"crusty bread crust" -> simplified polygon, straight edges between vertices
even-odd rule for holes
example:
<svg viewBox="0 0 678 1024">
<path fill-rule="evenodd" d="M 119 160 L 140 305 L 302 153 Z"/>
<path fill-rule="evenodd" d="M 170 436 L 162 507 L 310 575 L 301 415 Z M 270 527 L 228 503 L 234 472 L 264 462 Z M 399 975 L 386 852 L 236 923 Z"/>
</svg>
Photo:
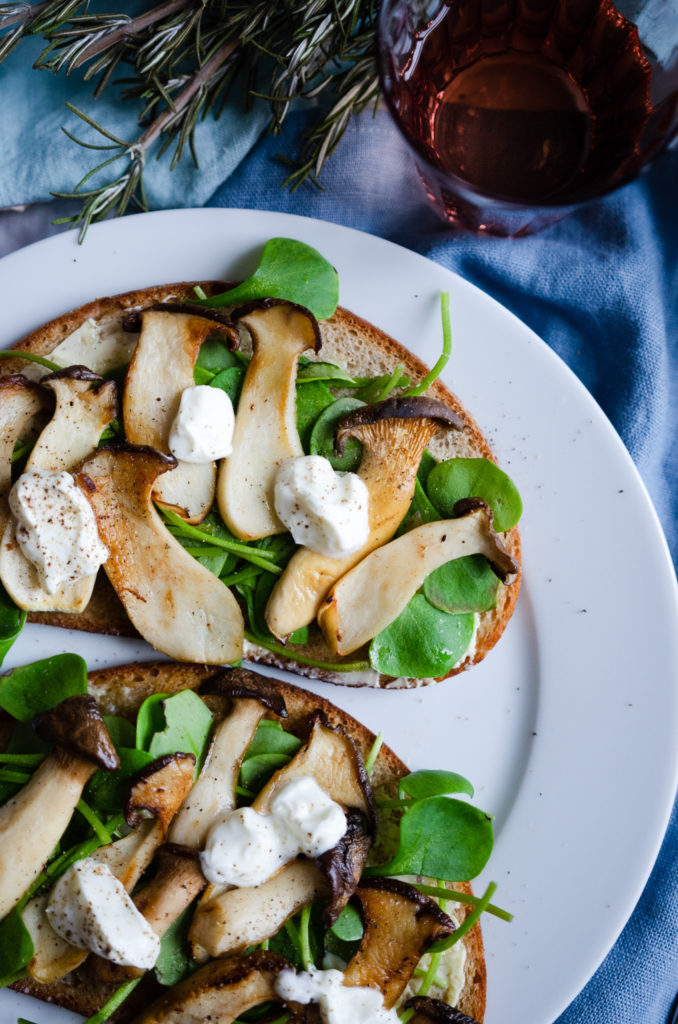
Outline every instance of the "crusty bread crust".
<svg viewBox="0 0 678 1024">
<path fill-rule="evenodd" d="M 271 682 L 255 673 L 243 668 L 217 669 L 199 665 L 164 662 L 140 662 L 91 672 L 88 676 L 88 690 L 97 701 L 103 714 L 123 716 L 133 720 L 140 706 L 147 697 L 155 693 L 174 694 L 186 689 L 196 690 L 211 677 L 227 672 L 232 678 L 255 690 Z M 302 736 L 307 732 L 309 716 L 316 710 L 322 711 L 332 725 L 340 725 L 350 737 L 365 760 L 377 737 L 361 723 L 328 701 L 281 680 L 275 680 L 276 687 L 285 700 L 288 716 L 284 721 L 285 728 Z M 27 979 L 14 984 L 16 990 L 89 1016 L 104 1004 L 116 987 L 103 985 L 89 977 L 86 964 L 57 983 L 43 984 Z M 486 993 L 486 969 L 480 925 L 476 924 L 463 939 L 466 949 L 465 984 L 458 1005 L 463 1012 L 482 1022 L 484 1014 Z M 373 790 L 382 798 L 396 798 L 399 780 L 409 769 L 385 743 L 380 749 L 370 777 Z M 113 1020 L 125 1024 L 139 1008 L 139 993 Z M 459 903 L 455 915 L 462 920 L 470 908 Z M 144 980 L 146 999 L 151 1000 L 151 978 Z M 471 885 L 460 882 L 455 888 L 470 893 Z"/>
<path fill-rule="evenodd" d="M 331 319 L 321 322 L 322 346 L 319 358 L 339 364 L 350 373 L 363 376 L 387 374 L 399 363 L 412 380 L 421 380 L 429 370 L 415 355 L 376 327 L 340 306 Z M 145 308 L 161 300 L 188 300 L 194 297 L 195 281 L 151 287 L 97 300 L 59 317 L 42 326 L 11 347 L 45 357 L 89 317 L 100 323 L 118 319 L 127 312 Z M 137 635 L 122 606 L 102 571 L 87 609 L 79 614 L 55 612 L 29 614 L 29 621 L 111 635 Z M 428 447 L 438 459 L 457 457 L 483 457 L 496 461 L 483 433 L 457 397 L 438 379 L 426 393 L 444 402 L 466 421 L 464 431 L 450 430 L 437 434 Z M 438 681 L 433 679 L 395 679 L 372 672 L 357 675 L 331 671 L 293 660 L 295 655 L 283 656 L 249 644 L 247 651 L 248 660 L 295 672 L 299 675 L 339 684 L 376 686 L 383 688 L 417 687 Z M 514 610 L 520 587 L 519 573 L 512 585 L 499 587 L 497 607 L 480 615 L 474 650 L 442 678 L 449 678 L 481 661 L 499 640 Z M 309 642 L 297 651 L 308 659 L 325 663 L 342 662 L 327 647 L 319 629 L 315 625 L 310 628 Z M 504 534 L 504 542 L 516 562 L 520 566 L 520 539 L 517 527 Z M 7 359 L 0 366 L 0 376 L 22 372 L 26 361 Z M 216 294 L 228 287 L 224 282 L 199 282 L 207 295 Z M 366 648 L 356 652 L 344 661 L 367 660 Z"/>
</svg>

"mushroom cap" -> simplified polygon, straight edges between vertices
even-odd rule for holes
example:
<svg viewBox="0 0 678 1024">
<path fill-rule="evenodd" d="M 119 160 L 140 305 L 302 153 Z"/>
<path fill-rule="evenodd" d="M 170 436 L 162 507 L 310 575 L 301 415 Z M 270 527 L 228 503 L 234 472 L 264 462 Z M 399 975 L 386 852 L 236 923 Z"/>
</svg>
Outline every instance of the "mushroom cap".
<svg viewBox="0 0 678 1024">
<path fill-rule="evenodd" d="M 411 1009 L 415 1011 L 414 1015 L 411 1019 L 411 1024 L 424 1024 L 429 1021 L 435 1024 L 479 1024 L 475 1019 L 463 1013 L 459 1010 L 440 1000 L 427 997 L 414 996 L 404 1004 L 404 1009 Z"/>
<path fill-rule="evenodd" d="M 120 759 L 110 737 L 102 715 L 94 698 L 88 695 L 82 694 L 69 697 L 56 706 L 38 714 L 33 719 L 33 728 L 39 737 L 80 758 L 90 761 L 107 770 L 113 771 L 120 768 Z"/>
<path fill-rule="evenodd" d="M 196 761 L 195 755 L 191 753 L 178 752 L 174 754 L 165 755 L 155 760 L 135 774 L 131 781 L 125 804 L 125 820 L 130 827 L 135 828 L 141 825 L 144 810 L 160 821 L 163 833 L 169 828 L 169 824 L 191 788 Z"/>
<path fill-rule="evenodd" d="M 464 429 L 465 421 L 446 404 L 438 400 L 420 396 L 402 396 L 386 398 L 382 401 L 354 409 L 340 420 L 337 429 L 335 443 L 335 454 L 343 455 L 346 441 L 358 427 L 390 419 L 428 419 L 442 427 Z"/>
<path fill-rule="evenodd" d="M 238 669 L 236 674 L 229 668 L 209 679 L 200 687 L 200 693 L 233 699 L 252 699 L 257 701 L 280 718 L 287 718 L 288 715 L 284 699 L 276 687 L 273 681 L 244 669 Z"/>
<path fill-rule="evenodd" d="M 277 306 L 283 305 L 299 312 L 308 317 L 315 337 L 314 352 L 318 353 L 322 346 L 322 338 L 318 321 L 311 311 L 305 307 L 287 300 L 272 297 L 253 300 L 232 310 L 230 316 L 234 323 L 259 310 L 265 310 Z"/>
</svg>

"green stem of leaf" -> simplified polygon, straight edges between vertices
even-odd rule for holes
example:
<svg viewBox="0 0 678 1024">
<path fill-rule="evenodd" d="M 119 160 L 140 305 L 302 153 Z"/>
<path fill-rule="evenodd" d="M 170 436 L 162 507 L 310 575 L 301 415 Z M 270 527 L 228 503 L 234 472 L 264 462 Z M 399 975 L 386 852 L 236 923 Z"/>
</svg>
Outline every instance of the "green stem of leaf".
<svg viewBox="0 0 678 1024">
<path fill-rule="evenodd" d="M 310 922 L 311 904 L 305 904 L 301 911 L 299 929 L 300 947 L 301 957 L 303 966 L 306 971 L 315 966 L 310 946 L 309 926 Z"/>
<path fill-rule="evenodd" d="M 116 991 L 100 1010 L 83 1022 L 83 1024 L 103 1024 L 122 1004 L 129 995 L 142 979 L 139 977 L 124 983 Z"/>
<path fill-rule="evenodd" d="M 441 887 L 429 886 L 417 883 L 413 883 L 414 887 L 423 894 L 441 900 L 446 899 L 450 899 L 456 902 L 474 906 L 478 904 L 478 898 L 473 895 Z M 514 920 L 514 915 L 500 907 L 490 903 L 485 907 L 485 911 L 500 919 L 509 923 Z"/>
<path fill-rule="evenodd" d="M 179 516 L 167 509 L 163 509 L 163 514 L 168 522 L 173 526 L 176 534 L 212 545 L 234 554 L 269 572 L 279 575 L 283 572 L 281 567 L 265 558 L 247 545 L 219 537 L 198 529 L 184 522 Z"/>
<path fill-rule="evenodd" d="M 38 753 L 34 754 L 22 754 L 0 753 L 0 764 L 21 765 L 29 767 L 37 767 L 44 759 L 46 755 Z"/>
<path fill-rule="evenodd" d="M 25 976 L 26 972 L 23 968 L 22 970 L 18 971 L 13 974 L 0 979 L 0 989 L 7 987 L 22 979 Z"/>
<path fill-rule="evenodd" d="M 323 662 L 300 654 L 296 652 L 291 653 L 288 649 L 281 645 L 262 640 L 249 631 L 245 630 L 245 638 L 250 642 L 266 649 L 273 653 L 278 654 L 288 659 L 292 659 L 298 663 L 332 672 L 350 672 L 365 671 L 370 669 L 369 662 L 364 661 L 349 663 L 341 663 Z"/>
<path fill-rule="evenodd" d="M 497 888 L 497 883 L 491 882 L 478 902 L 473 910 L 467 915 L 465 919 L 452 935 L 447 938 L 433 944 L 428 951 L 432 954 L 442 953 L 460 941 L 476 923 L 482 914 L 487 908 L 493 895 Z"/>
<path fill-rule="evenodd" d="M 0 358 L 19 358 L 39 364 L 54 372 L 63 369 L 59 365 L 41 356 L 35 354 L 17 350 L 0 350 Z"/>
<path fill-rule="evenodd" d="M 77 808 L 79 812 L 85 819 L 92 829 L 102 845 L 108 845 L 111 841 L 111 835 L 105 825 L 94 811 L 83 799 L 78 801 Z"/>
<path fill-rule="evenodd" d="M 452 348 L 452 341 L 450 315 L 449 293 L 443 292 L 441 296 L 441 309 L 443 340 L 443 350 L 441 355 L 434 366 L 424 378 L 416 385 L 403 392 L 403 397 L 409 397 L 421 395 L 439 377 L 449 360 Z"/>
<path fill-rule="evenodd" d="M 370 775 L 383 744 L 383 733 L 380 732 L 376 737 L 365 762 L 365 769 L 368 776 Z M 378 802 L 377 806 L 380 806 Z"/>
<path fill-rule="evenodd" d="M 31 777 L 30 773 L 15 771 L 8 769 L 0 769 L 0 782 L 14 783 L 22 785 L 29 781 Z"/>
</svg>

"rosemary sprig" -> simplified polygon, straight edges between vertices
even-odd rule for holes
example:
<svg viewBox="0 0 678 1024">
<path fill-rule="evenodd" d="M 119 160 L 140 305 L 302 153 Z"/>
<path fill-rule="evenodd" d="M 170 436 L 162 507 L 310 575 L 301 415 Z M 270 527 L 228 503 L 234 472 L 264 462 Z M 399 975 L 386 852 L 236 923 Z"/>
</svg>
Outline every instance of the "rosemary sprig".
<svg viewBox="0 0 678 1024">
<path fill-rule="evenodd" d="M 286 183 L 294 189 L 307 179 L 316 184 L 324 164 L 338 144 L 352 116 L 378 100 L 378 82 L 375 65 L 376 0 L 239 0 L 168 0 L 134 18 L 123 13 L 89 14 L 86 0 L 45 0 L 39 3 L 0 3 L 0 63 L 25 37 L 41 35 L 46 43 L 34 67 L 68 75 L 81 68 L 87 79 L 96 79 L 95 98 L 107 88 L 116 88 L 121 102 L 136 104 L 140 131 L 131 141 L 118 138 L 92 116 L 69 103 L 68 107 L 94 134 L 85 140 L 63 128 L 69 139 L 88 149 L 107 151 L 106 159 L 92 167 L 71 192 L 53 193 L 61 198 L 81 199 L 81 211 L 65 221 L 80 224 L 81 239 L 91 222 L 123 213 L 132 205 L 147 209 L 143 186 L 144 167 L 152 150 L 159 159 L 171 148 L 170 167 L 174 167 L 188 148 L 197 167 L 195 128 L 208 114 L 218 118 L 238 81 L 245 110 L 262 97 L 270 104 L 270 130 L 279 133 L 293 101 L 301 104 L 327 98 L 323 113 L 303 141 L 300 156 Z M 113 74 L 124 67 L 126 77 L 113 80 Z"/>
</svg>

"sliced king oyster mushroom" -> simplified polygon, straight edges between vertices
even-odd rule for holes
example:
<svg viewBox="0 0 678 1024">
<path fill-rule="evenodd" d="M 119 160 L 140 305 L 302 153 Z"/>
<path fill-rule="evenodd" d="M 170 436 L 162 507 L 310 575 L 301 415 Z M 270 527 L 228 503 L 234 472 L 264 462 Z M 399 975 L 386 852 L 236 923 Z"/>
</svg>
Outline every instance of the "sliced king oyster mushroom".
<svg viewBox="0 0 678 1024">
<path fill-rule="evenodd" d="M 232 318 L 247 328 L 252 337 L 253 355 L 245 376 L 236 416 L 232 455 L 221 462 L 217 487 L 218 510 L 230 530 L 241 539 L 250 540 L 284 532 L 286 528 L 279 520 L 274 510 L 273 497 L 275 474 L 283 459 L 304 455 L 298 433 L 296 419 L 296 375 L 299 355 L 309 348 L 320 349 L 320 335 L 316 320 L 308 310 L 284 301 L 270 299 L 249 305 L 233 312 Z"/>
<path fill-rule="evenodd" d="M 201 1024 L 208 1021 L 212 1024 L 232 1024 L 248 1010 L 265 1002 L 280 1002 L 275 989 L 277 977 L 281 971 L 292 968 L 290 962 L 280 954 L 268 951 L 255 951 L 245 956 L 228 956 L 212 961 L 167 991 L 133 1020 L 133 1024 Z M 291 1021 L 302 1021 L 293 1015 Z"/>
<path fill-rule="evenodd" d="M 486 556 L 495 574 L 505 582 L 511 582 L 519 568 L 492 527 L 493 514 L 489 506 L 481 499 L 465 499 L 454 507 L 460 513 L 458 518 L 431 522 L 417 527 L 372 552 L 338 581 L 327 595 L 318 614 L 318 621 L 330 650 L 341 655 L 349 654 L 370 640 L 395 620 L 431 572 L 450 561 L 466 555 L 479 554 Z"/>
<path fill-rule="evenodd" d="M 86 783 L 99 767 L 116 771 L 120 763 L 100 712 L 94 700 L 90 696 L 80 695 L 67 698 L 54 708 L 39 714 L 33 720 L 35 730 L 40 737 L 55 744 L 55 748 L 45 759 L 22 789 L 0 808 L 0 920 L 10 912 L 38 876 L 65 831 Z M 22 851 L 21 857 L 17 856 L 17 849 Z"/>
<path fill-rule="evenodd" d="M 98 849 L 91 854 L 90 858 L 106 865 L 130 893 L 150 863 L 165 837 L 168 825 L 192 785 L 195 760 L 194 755 L 179 753 L 160 758 L 143 769 L 131 782 L 126 803 L 127 824 L 135 825 L 134 831 L 122 838 Z M 22 919 L 33 941 L 34 953 L 27 969 L 29 975 L 42 983 L 54 982 L 74 970 L 90 955 L 89 950 L 77 948 L 64 940 L 52 927 L 45 914 L 49 893 L 30 900 L 22 913 Z M 141 818 L 143 812 L 152 814 L 154 818 Z"/>
<path fill-rule="evenodd" d="M 194 386 L 193 370 L 201 346 L 208 336 L 220 330 L 226 338 L 238 333 L 200 314 L 151 309 L 141 313 L 141 332 L 126 375 L 123 403 L 123 418 L 126 438 L 131 444 L 148 446 L 169 455 L 169 436 L 184 389 Z M 190 523 L 200 523 L 213 505 L 216 485 L 216 466 L 215 462 L 191 463 L 178 460 L 176 468 L 170 473 L 159 477 L 154 487 L 154 500 Z"/>
<path fill-rule="evenodd" d="M 432 998 L 415 996 L 407 1001 L 403 1009 L 414 1010 L 414 1015 L 410 1019 L 410 1024 L 479 1024 L 475 1019 L 463 1013 L 458 1009 L 442 1001 Z"/>
<path fill-rule="evenodd" d="M 365 544 L 354 554 L 340 558 L 331 558 L 303 547 L 294 554 L 273 590 L 265 611 L 266 624 L 276 637 L 283 639 L 314 620 L 326 595 L 334 583 L 372 551 L 391 539 L 411 504 L 421 457 L 432 436 L 442 427 L 462 428 L 463 422 L 442 402 L 420 397 L 387 399 L 382 402 L 354 410 L 340 421 L 335 445 L 340 455 L 349 436 L 363 442 L 364 450 L 357 473 L 367 487 L 369 495 L 369 535 Z"/>
<path fill-rule="evenodd" d="M 176 660 L 219 665 L 239 660 L 242 654 L 244 625 L 242 613 L 232 593 L 216 576 L 190 556 L 166 528 L 153 506 L 152 493 L 158 476 L 175 465 L 176 460 L 153 450 L 126 445 L 113 448 L 103 448 L 81 464 L 74 478 L 94 510 L 101 539 L 111 554 L 103 567 L 136 629 L 152 646 Z"/>
<path fill-rule="evenodd" d="M 49 408 L 50 396 L 40 385 L 19 375 L 0 378 L 0 536 L 4 533 L 7 523 L 11 521 L 8 499 L 12 484 L 12 458 L 16 442 L 28 434 L 35 432 L 39 416 Z"/>
<path fill-rule="evenodd" d="M 55 405 L 53 415 L 40 434 L 26 463 L 26 471 L 39 470 L 70 472 L 85 458 L 95 450 L 104 429 L 117 415 L 117 387 L 114 381 L 105 381 L 84 367 L 74 366 L 42 378 L 41 385 L 55 393 Z M 35 566 L 24 554 L 17 540 L 14 520 L 10 518 L 4 529 L 0 546 L 0 577 L 7 591 L 18 606 L 28 611 L 61 611 L 75 613 L 84 610 L 90 600 L 97 574 L 93 573 L 71 583 L 64 583 L 54 595 L 48 592 Z"/>
</svg>

